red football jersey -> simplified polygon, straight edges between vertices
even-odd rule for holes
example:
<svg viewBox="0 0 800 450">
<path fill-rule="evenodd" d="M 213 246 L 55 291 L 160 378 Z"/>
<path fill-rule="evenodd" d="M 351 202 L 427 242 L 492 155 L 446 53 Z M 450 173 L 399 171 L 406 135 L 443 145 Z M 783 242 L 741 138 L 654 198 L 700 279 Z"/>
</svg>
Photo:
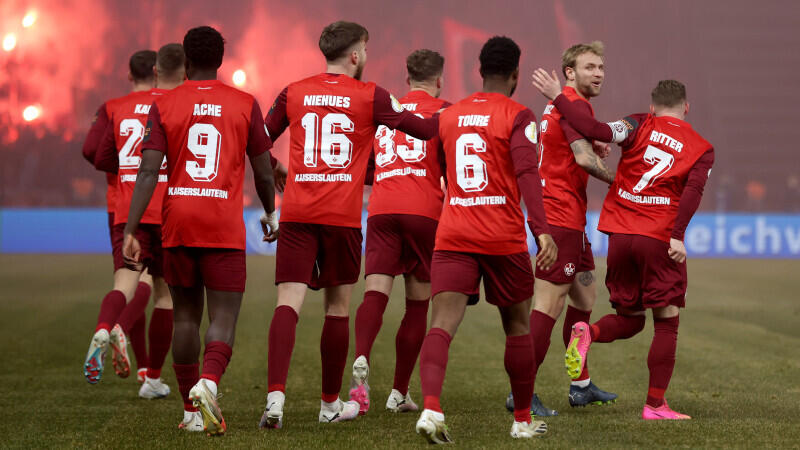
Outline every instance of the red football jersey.
<svg viewBox="0 0 800 450">
<path fill-rule="evenodd" d="M 448 189 L 436 237 L 435 249 L 484 254 L 499 255 L 527 252 L 525 221 L 520 204 L 520 193 L 511 150 L 520 146 L 517 142 L 525 140 L 535 158 L 536 122 L 534 114 L 526 107 L 501 94 L 478 92 L 446 109 L 440 116 L 439 134 L 445 154 Z"/>
<path fill-rule="evenodd" d="M 711 145 L 704 139 L 686 122 L 673 117 L 646 115 L 635 115 L 625 119 L 638 121 L 634 134 L 622 142 L 622 154 L 615 179 L 605 199 L 600 218 L 598 230 L 608 233 L 621 233 L 642 235 L 669 242 L 672 229 L 678 214 L 679 201 L 687 180 L 688 173 L 702 155 L 711 149 Z"/>
<path fill-rule="evenodd" d="M 280 214 L 280 221 L 321 224 L 360 228 L 364 180 L 376 130 L 380 124 L 393 128 L 411 127 L 420 130 L 429 129 L 427 138 L 435 135 L 435 121 L 428 124 L 402 108 L 399 102 L 386 91 L 372 83 L 366 83 L 345 75 L 323 73 L 291 84 L 279 95 L 265 122 L 273 141 L 288 127 L 290 132 L 288 177 Z"/>
<path fill-rule="evenodd" d="M 161 89 L 152 89 L 147 91 L 134 92 L 122 97 L 108 101 L 106 107 L 110 123 L 105 137 L 98 154 L 98 158 L 104 157 L 99 153 L 111 152 L 118 161 L 117 196 L 114 211 L 114 218 L 115 224 L 123 224 L 127 222 L 128 214 L 138 171 L 141 160 L 141 148 L 150 107 L 154 100 L 168 91 Z M 141 223 L 161 225 L 161 216 L 162 202 L 166 188 L 167 174 L 166 167 L 162 165 L 157 185 L 149 204 L 141 219 Z"/>
<path fill-rule="evenodd" d="M 267 151 L 272 144 L 266 134 L 260 109 L 254 97 L 216 80 L 186 81 L 185 83 L 156 99 L 151 108 L 143 148 L 157 150 L 166 154 L 168 177 L 168 187 L 164 198 L 162 229 L 164 247 L 182 246 L 245 249 L 246 245 L 242 194 L 246 154 L 253 157 Z"/>
<path fill-rule="evenodd" d="M 97 151 L 100 146 L 109 124 L 109 120 L 106 110 L 106 104 L 104 103 L 98 109 L 93 119 L 93 122 L 82 147 L 82 153 L 84 158 L 94 166 Z M 116 194 L 116 176 L 110 173 L 106 173 L 107 188 L 106 192 L 107 212 L 113 213 L 115 209 L 117 195 Z"/>
<path fill-rule="evenodd" d="M 368 208 L 369 215 L 386 214 L 406 214 L 421 215 L 438 221 L 442 209 L 444 194 L 441 188 L 442 163 L 438 150 L 438 138 L 424 141 L 382 125 L 377 130 L 373 146 L 375 154 L 375 175 Z M 405 109 L 421 117 L 430 118 L 442 108 L 450 105 L 446 101 L 433 97 L 425 91 L 415 90 L 398 100 Z"/>
<path fill-rule="evenodd" d="M 541 135 L 539 149 L 539 172 L 542 179 L 543 200 L 548 223 L 556 226 L 583 231 L 586 224 L 587 201 L 586 192 L 588 173 L 576 163 L 570 144 L 576 140 L 584 138 L 569 125 L 555 106 L 550 101 L 544 111 L 540 128 Z M 562 93 L 571 101 L 580 101 L 580 105 L 585 105 L 588 113 L 594 116 L 593 110 L 589 102 L 578 94 L 573 87 L 565 86 Z"/>
</svg>

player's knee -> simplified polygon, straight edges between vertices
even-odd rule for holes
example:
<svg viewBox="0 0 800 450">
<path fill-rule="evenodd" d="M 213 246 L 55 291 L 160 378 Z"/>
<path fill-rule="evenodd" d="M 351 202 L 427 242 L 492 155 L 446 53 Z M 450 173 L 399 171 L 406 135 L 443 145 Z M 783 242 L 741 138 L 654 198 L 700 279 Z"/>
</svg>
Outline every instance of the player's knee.
<svg viewBox="0 0 800 450">
<path fill-rule="evenodd" d="M 162 295 L 154 298 L 154 307 L 161 309 L 173 309 L 173 304 L 172 299 L 170 295 Z"/>
</svg>

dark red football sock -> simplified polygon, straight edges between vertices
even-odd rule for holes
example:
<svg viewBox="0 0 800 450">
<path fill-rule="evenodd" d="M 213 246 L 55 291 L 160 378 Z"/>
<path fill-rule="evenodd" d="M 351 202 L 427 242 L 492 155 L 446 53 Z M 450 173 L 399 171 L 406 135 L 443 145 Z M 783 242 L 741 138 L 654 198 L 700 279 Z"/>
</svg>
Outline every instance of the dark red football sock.
<svg viewBox="0 0 800 450">
<path fill-rule="evenodd" d="M 549 348 L 552 331 L 555 324 L 556 320 L 544 313 L 537 310 L 532 310 L 530 317 L 530 329 L 533 342 L 535 359 L 535 370 L 538 370 L 546 356 Z"/>
<path fill-rule="evenodd" d="M 356 352 L 355 357 L 363 355 L 369 360 L 371 349 L 382 325 L 382 319 L 389 299 L 387 295 L 377 291 L 369 291 L 365 292 L 363 301 L 357 310 L 355 321 Z"/>
<path fill-rule="evenodd" d="M 420 371 L 421 385 L 423 396 L 424 408 L 438 412 L 442 412 L 440 401 L 441 393 L 447 366 L 449 348 L 452 338 L 446 331 L 440 328 L 432 328 L 428 333 L 423 342 L 420 355 Z"/>
<path fill-rule="evenodd" d="M 334 316 L 326 315 L 322 331 L 320 343 L 320 350 L 322 366 L 322 400 L 329 403 L 337 400 L 341 389 L 343 374 L 346 363 L 349 344 L 349 317 Z"/>
<path fill-rule="evenodd" d="M 126 299 L 124 294 L 118 290 L 112 290 L 106 295 L 102 301 L 95 332 L 104 329 L 110 332 L 112 327 L 116 324 L 119 317 L 126 305 Z"/>
<path fill-rule="evenodd" d="M 568 346 L 571 335 L 572 327 L 575 323 L 582 322 L 590 323 L 591 310 L 585 311 L 575 308 L 570 305 L 567 308 L 562 334 L 564 342 L 565 348 Z M 589 379 L 588 360 L 585 365 L 584 369 L 579 378 L 572 381 L 581 381 Z"/>
<path fill-rule="evenodd" d="M 427 327 L 428 300 L 412 300 L 407 298 L 405 314 L 398 329 L 395 341 L 396 355 L 396 362 L 393 387 L 405 396 L 408 392 L 409 382 L 422 345 Z"/>
<path fill-rule="evenodd" d="M 149 360 L 147 352 L 145 327 L 146 325 L 146 314 L 142 314 L 138 320 L 133 325 L 128 333 L 128 337 L 136 360 L 137 370 L 146 369 L 149 364 Z"/>
<path fill-rule="evenodd" d="M 506 341 L 504 361 L 506 370 L 509 376 L 515 407 L 514 413 L 515 421 L 531 423 L 530 406 L 534 390 L 535 370 L 535 361 L 532 338 L 529 334 L 518 336 L 507 336 Z"/>
<path fill-rule="evenodd" d="M 130 335 L 130 330 L 134 324 L 145 312 L 149 300 L 151 289 L 146 283 L 140 282 L 136 290 L 133 298 L 125 307 L 120 314 L 116 322 L 118 324 L 119 324 L 126 335 Z"/>
<path fill-rule="evenodd" d="M 291 356 L 295 343 L 296 328 L 298 320 L 298 316 L 295 310 L 289 306 L 283 305 L 277 307 L 274 312 L 269 331 L 268 352 L 268 392 L 277 391 L 285 392 L 285 388 Z"/>
<path fill-rule="evenodd" d="M 148 368 L 146 376 L 154 379 L 160 377 L 163 364 L 171 345 L 173 330 L 173 309 L 153 308 L 149 330 L 150 353 L 150 364 Z"/>
<path fill-rule="evenodd" d="M 173 368 L 175 372 L 180 392 L 184 406 L 184 410 L 189 411 L 197 411 L 189 397 L 190 390 L 199 380 L 199 363 L 193 364 L 173 364 Z"/>
<path fill-rule="evenodd" d="M 220 341 L 207 342 L 204 354 L 202 372 L 200 378 L 204 378 L 212 381 L 218 384 L 230 361 L 232 354 L 232 349 L 227 343 Z"/>
<path fill-rule="evenodd" d="M 593 342 L 607 343 L 619 339 L 627 339 L 637 334 L 644 328 L 645 320 L 645 315 L 628 315 L 610 314 L 605 316 L 590 326 L 591 335 Z"/>
<path fill-rule="evenodd" d="M 664 394 L 669 384 L 674 368 L 678 334 L 679 316 L 663 319 L 654 319 L 654 327 L 655 331 L 648 357 L 648 366 L 650 374 L 648 395 L 646 402 L 648 406 L 659 407 L 664 403 Z"/>
</svg>

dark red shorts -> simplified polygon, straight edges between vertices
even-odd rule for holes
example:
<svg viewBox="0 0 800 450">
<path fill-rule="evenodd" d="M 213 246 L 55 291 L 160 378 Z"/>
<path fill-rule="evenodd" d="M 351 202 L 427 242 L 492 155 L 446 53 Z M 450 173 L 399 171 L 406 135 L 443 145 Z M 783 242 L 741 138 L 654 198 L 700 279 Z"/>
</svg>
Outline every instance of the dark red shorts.
<svg viewBox="0 0 800 450">
<path fill-rule="evenodd" d="M 246 283 L 246 255 L 244 250 L 238 249 L 207 248 L 193 247 L 172 247 L 164 249 L 164 278 L 168 285 L 175 287 L 194 287 L 200 285 L 212 290 L 236 292 L 244 292 Z"/>
<path fill-rule="evenodd" d="M 276 274 L 275 283 L 292 282 L 304 283 L 313 289 L 317 289 L 355 283 L 358 280 L 361 268 L 361 250 L 362 234 L 359 228 L 291 222 L 281 222 L 276 255 Z"/>
<path fill-rule="evenodd" d="M 432 258 L 438 221 L 422 216 L 406 214 L 380 214 L 368 218 L 367 225 L 365 269 L 365 274 L 383 274 L 392 276 L 412 274 L 421 281 L 430 281 L 430 266 Z"/>
<path fill-rule="evenodd" d="M 591 271 L 595 268 L 591 246 L 584 232 L 562 227 L 550 225 L 551 234 L 558 248 L 558 258 L 548 271 L 537 267 L 535 274 L 536 278 L 558 284 L 571 284 L 574 280 L 577 273 Z"/>
<path fill-rule="evenodd" d="M 433 254 L 431 271 L 432 285 L 432 296 L 445 291 L 462 293 L 474 298 L 479 294 L 480 282 L 482 278 L 488 303 L 501 307 L 509 306 L 530 299 L 533 294 L 534 275 L 530 255 L 526 252 L 509 255 L 489 255 L 436 250 Z"/>
<path fill-rule="evenodd" d="M 686 263 L 679 264 L 668 257 L 669 244 L 663 241 L 641 235 L 613 234 L 609 236 L 609 247 L 607 261 L 606 285 L 610 293 L 610 301 L 614 307 L 623 307 L 636 310 L 670 306 L 684 307 L 687 282 Z"/>
<path fill-rule="evenodd" d="M 134 235 L 139 242 L 141 249 L 141 261 L 150 274 L 154 276 L 163 276 L 164 272 L 163 265 L 162 235 L 160 225 L 150 224 L 140 224 Z M 126 223 L 117 224 L 112 227 L 112 252 L 115 271 L 126 267 L 122 253 L 122 249 L 124 241 L 124 230 Z"/>
</svg>

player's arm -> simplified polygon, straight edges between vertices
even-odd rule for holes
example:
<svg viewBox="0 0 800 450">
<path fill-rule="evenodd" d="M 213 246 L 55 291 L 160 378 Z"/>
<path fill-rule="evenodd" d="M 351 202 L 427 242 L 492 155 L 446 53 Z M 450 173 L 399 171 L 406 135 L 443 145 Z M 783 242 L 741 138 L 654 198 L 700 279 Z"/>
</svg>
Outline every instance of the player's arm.
<svg viewBox="0 0 800 450">
<path fill-rule="evenodd" d="M 612 184 L 614 177 L 614 173 L 607 166 L 600 155 L 598 155 L 593 146 L 576 131 L 569 124 L 563 117 L 559 122 L 561 128 L 573 153 L 576 163 L 587 172 L 591 175 L 607 183 Z"/>
<path fill-rule="evenodd" d="M 132 196 L 127 223 L 124 229 L 123 258 L 127 264 L 136 266 L 140 264 L 139 260 L 141 251 L 139 243 L 133 236 L 148 205 L 158 182 L 158 173 L 167 149 L 167 139 L 160 118 L 160 114 L 156 103 L 153 103 L 150 109 L 143 143 L 142 158 Z"/>
<path fill-rule="evenodd" d="M 368 160 L 366 172 L 364 181 L 364 185 L 372 186 L 374 183 L 374 179 L 376 167 L 375 158 L 375 149 L 373 143 L 373 147 L 370 153 L 370 156 Z"/>
<path fill-rule="evenodd" d="M 260 219 L 264 236 L 263 241 L 272 242 L 277 239 L 279 226 L 275 206 L 275 184 L 269 149 L 272 147 L 272 142 L 267 134 L 258 102 L 254 100 L 251 114 L 250 127 L 246 152 L 247 152 L 254 175 L 254 180 L 256 191 L 264 209 L 264 213 Z"/>
<path fill-rule="evenodd" d="M 119 172 L 119 159 L 116 147 L 115 132 L 113 121 L 109 121 L 98 148 L 94 157 L 94 167 L 98 170 L 115 174 Z"/>
<path fill-rule="evenodd" d="M 287 102 L 287 88 L 284 88 L 276 99 L 264 120 L 264 128 L 268 138 L 273 142 L 285 131 L 289 124 L 286 108 Z M 288 168 L 278 160 L 270 153 L 269 157 L 273 173 L 275 187 L 279 192 L 283 192 L 288 174 Z"/>
<path fill-rule="evenodd" d="M 528 226 L 539 242 L 540 250 L 536 257 L 537 266 L 546 270 L 557 260 L 557 247 L 550 233 L 550 229 L 547 222 L 542 197 L 541 181 L 538 171 L 538 160 L 536 148 L 536 133 L 530 136 L 524 131 L 531 125 L 535 127 L 537 123 L 534 115 L 528 108 L 518 114 L 513 124 L 510 142 L 511 155 L 519 188 L 528 211 Z"/>
<path fill-rule="evenodd" d="M 421 118 L 406 110 L 383 88 L 376 86 L 375 89 L 373 103 L 373 114 L 374 122 L 379 125 L 384 125 L 392 129 L 398 130 L 422 140 L 428 140 L 438 135 L 438 113 L 428 119 Z"/>
<path fill-rule="evenodd" d="M 686 258 L 686 250 L 683 242 L 685 231 L 691 219 L 699 207 L 702 197 L 705 185 L 710 175 L 714 160 L 714 149 L 710 148 L 698 159 L 690 170 L 687 177 L 687 181 L 682 193 L 679 201 L 678 214 L 672 229 L 670 243 L 669 256 L 675 261 L 682 264 Z"/>
<path fill-rule="evenodd" d="M 95 156 L 98 146 L 104 135 L 109 122 L 105 103 L 98 108 L 98 109 L 94 117 L 92 125 L 88 132 L 82 148 L 82 155 L 90 164 L 94 165 Z"/>
</svg>

